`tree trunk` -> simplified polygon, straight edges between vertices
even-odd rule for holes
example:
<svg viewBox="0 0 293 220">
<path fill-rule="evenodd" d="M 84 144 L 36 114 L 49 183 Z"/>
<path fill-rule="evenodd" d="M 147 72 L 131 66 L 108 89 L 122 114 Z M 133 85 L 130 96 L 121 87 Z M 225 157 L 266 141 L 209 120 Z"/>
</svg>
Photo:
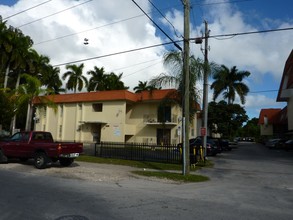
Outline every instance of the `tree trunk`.
<svg viewBox="0 0 293 220">
<path fill-rule="evenodd" d="M 7 88 L 8 79 L 9 75 L 8 77 L 9 73 L 9 70 L 10 72 L 9 65 L 6 69 L 5 76 L 4 85 L 4 89 Z"/>
<path fill-rule="evenodd" d="M 14 134 L 16 121 L 16 114 L 14 114 L 13 119 L 12 117 L 10 128 L 11 134 Z M 16 91 L 18 89 L 20 82 L 20 73 L 17 78 L 16 87 Z"/>
<path fill-rule="evenodd" d="M 33 103 L 32 105 L 31 100 L 28 105 L 27 116 L 26 121 L 26 125 L 25 130 L 27 131 L 31 131 L 32 116 L 33 114 Z"/>
</svg>

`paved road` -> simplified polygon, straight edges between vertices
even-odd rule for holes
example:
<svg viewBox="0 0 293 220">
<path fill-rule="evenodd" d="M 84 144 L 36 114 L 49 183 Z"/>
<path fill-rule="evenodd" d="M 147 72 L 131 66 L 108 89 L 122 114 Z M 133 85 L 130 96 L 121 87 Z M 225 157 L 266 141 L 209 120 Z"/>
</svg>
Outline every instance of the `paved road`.
<svg viewBox="0 0 293 220">
<path fill-rule="evenodd" d="M 0 220 L 36 220 L 40 219 L 59 220 L 132 219 L 221 219 L 229 220 L 242 219 L 268 220 L 273 219 L 283 220 L 293 219 L 293 152 L 273 151 L 267 149 L 263 146 L 250 143 L 241 143 L 238 148 L 230 152 L 224 153 L 212 159 L 215 163 L 215 168 L 202 169 L 199 173 L 209 176 L 212 181 L 201 183 L 177 184 L 166 181 L 150 180 L 129 175 L 124 175 L 129 171 L 124 168 L 120 171 L 120 166 L 105 166 L 79 163 L 70 168 L 53 167 L 45 171 L 35 170 L 32 166 L 17 164 L 0 165 Z M 92 174 L 92 179 L 84 177 L 81 173 L 81 168 L 88 174 Z M 110 178 L 111 175 L 116 175 L 122 173 L 118 178 Z M 64 175 L 64 172 L 69 172 L 73 175 Z M 98 166 L 103 168 L 98 171 Z"/>
</svg>

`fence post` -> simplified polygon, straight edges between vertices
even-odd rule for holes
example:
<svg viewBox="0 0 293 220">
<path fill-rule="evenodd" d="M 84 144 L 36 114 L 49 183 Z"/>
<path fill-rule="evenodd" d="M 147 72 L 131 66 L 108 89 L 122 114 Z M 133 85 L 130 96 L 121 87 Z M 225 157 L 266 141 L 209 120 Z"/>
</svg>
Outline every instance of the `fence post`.
<svg viewBox="0 0 293 220">
<path fill-rule="evenodd" d="M 131 161 L 133 157 L 132 153 L 133 155 L 133 143 L 131 141 L 130 146 L 130 157 Z"/>
<path fill-rule="evenodd" d="M 96 156 L 97 152 L 95 151 L 97 151 L 96 147 L 97 148 L 96 144 L 97 146 L 97 141 L 95 144 L 95 150 L 94 155 L 96 158 L 97 154 Z"/>
</svg>

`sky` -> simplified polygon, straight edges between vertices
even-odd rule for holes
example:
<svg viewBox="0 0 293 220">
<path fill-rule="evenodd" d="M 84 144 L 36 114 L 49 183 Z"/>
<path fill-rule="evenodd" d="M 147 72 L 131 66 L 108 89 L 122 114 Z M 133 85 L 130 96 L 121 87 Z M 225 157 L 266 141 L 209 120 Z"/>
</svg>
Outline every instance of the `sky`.
<svg viewBox="0 0 293 220">
<path fill-rule="evenodd" d="M 149 81 L 154 77 L 169 71 L 162 63 L 164 54 L 172 50 L 179 50 L 171 44 L 163 46 L 159 45 L 170 41 L 135 4 L 132 0 L 113 0 L 109 1 L 101 0 L 0 0 L 0 15 L 8 24 L 18 28 L 26 35 L 30 36 L 34 42 L 33 48 L 37 50 L 39 54 L 49 56 L 52 65 L 61 67 L 61 76 L 66 72 L 65 65 L 71 62 L 76 64 L 85 63 L 85 73 L 95 67 L 104 67 L 106 72 L 123 73 L 122 80 L 131 92 L 140 81 Z M 204 21 L 207 21 L 210 32 L 208 59 L 220 65 L 224 65 L 229 68 L 236 66 L 239 71 L 248 71 L 252 74 L 244 80 L 250 89 L 244 107 L 250 118 L 258 117 L 261 109 L 266 108 L 282 108 L 286 106 L 286 102 L 276 102 L 278 92 L 285 63 L 293 47 L 293 30 L 227 37 L 212 37 L 214 36 L 239 33 L 286 28 L 293 28 L 293 1 L 289 0 L 190 0 L 191 5 L 190 18 L 190 38 L 201 37 L 204 30 Z M 183 6 L 181 0 L 134 0 L 169 37 L 175 40 L 182 40 L 183 30 Z M 190 54 L 203 59 L 202 46 L 190 42 Z M 203 81 L 198 81 L 197 86 L 201 96 Z M 209 90 L 209 101 L 212 101 L 212 91 Z M 84 44 L 84 38 L 88 38 L 88 45 Z M 236 98 L 235 103 L 239 103 L 240 99 Z M 209 84 L 214 81 L 210 77 Z M 135 50 L 125 53 L 120 52 Z M 147 49 L 134 50 L 139 48 Z M 220 101 L 220 97 L 215 101 Z"/>
</svg>

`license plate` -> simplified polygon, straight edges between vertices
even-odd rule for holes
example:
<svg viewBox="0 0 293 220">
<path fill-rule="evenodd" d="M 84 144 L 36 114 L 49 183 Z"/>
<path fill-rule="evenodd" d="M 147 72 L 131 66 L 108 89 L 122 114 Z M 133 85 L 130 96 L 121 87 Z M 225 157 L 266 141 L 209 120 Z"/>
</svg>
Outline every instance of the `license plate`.
<svg viewBox="0 0 293 220">
<path fill-rule="evenodd" d="M 70 155 L 70 157 L 78 157 L 79 155 L 79 153 L 72 153 L 68 155 Z"/>
<path fill-rule="evenodd" d="M 79 153 L 72 153 L 68 154 L 63 154 L 59 156 L 61 157 L 70 158 L 74 158 L 79 157 Z"/>
</svg>

